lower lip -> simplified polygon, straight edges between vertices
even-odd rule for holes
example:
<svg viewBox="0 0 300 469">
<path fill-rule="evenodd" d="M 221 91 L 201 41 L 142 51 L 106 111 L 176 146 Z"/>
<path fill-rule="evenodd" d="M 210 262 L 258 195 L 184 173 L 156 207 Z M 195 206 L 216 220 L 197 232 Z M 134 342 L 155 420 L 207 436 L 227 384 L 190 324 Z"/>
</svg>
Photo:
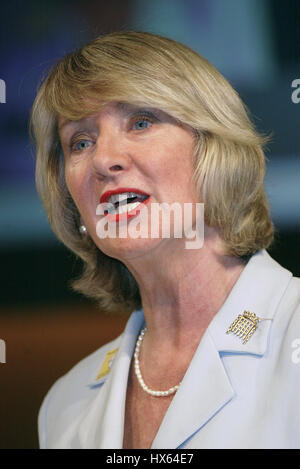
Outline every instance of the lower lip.
<svg viewBox="0 0 300 469">
<path fill-rule="evenodd" d="M 130 219 L 138 215 L 140 212 L 150 200 L 150 195 L 145 201 L 141 202 L 139 206 L 132 210 L 121 214 L 109 214 L 109 213 L 105 215 L 108 221 L 113 222 L 119 222 Z"/>
</svg>

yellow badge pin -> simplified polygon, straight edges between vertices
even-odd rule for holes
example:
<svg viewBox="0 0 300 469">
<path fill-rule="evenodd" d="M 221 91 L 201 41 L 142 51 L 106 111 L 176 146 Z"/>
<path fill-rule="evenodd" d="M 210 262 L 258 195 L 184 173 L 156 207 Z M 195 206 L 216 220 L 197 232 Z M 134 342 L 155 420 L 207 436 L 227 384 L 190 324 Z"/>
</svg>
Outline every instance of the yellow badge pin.
<svg viewBox="0 0 300 469">
<path fill-rule="evenodd" d="M 108 352 L 107 352 L 106 356 L 103 362 L 100 370 L 97 376 L 96 380 L 98 380 L 105 376 L 109 373 L 111 367 L 111 363 L 114 357 L 118 350 L 118 348 L 115 349 Z"/>
</svg>

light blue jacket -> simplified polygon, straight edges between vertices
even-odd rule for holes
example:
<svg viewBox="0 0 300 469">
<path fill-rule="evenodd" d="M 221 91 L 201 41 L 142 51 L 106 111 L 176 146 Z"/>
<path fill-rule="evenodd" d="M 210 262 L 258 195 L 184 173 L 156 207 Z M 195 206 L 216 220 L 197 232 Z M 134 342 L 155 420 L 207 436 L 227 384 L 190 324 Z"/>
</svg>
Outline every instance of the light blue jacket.
<svg viewBox="0 0 300 469">
<path fill-rule="evenodd" d="M 180 387 L 171 403 L 152 444 L 152 448 L 300 448 L 300 281 L 271 258 L 266 251 L 260 251 L 251 258 L 222 307 L 213 319 L 201 340 Z M 39 435 L 41 448 L 122 448 L 127 377 L 138 333 L 145 323 L 142 309 L 132 314 L 122 335 L 83 360 L 68 373 L 57 381 L 46 396 L 39 413 Z M 245 311 L 255 312 L 257 316 L 272 319 L 259 322 L 257 329 L 246 344 L 234 333 L 226 334 L 227 329 L 236 317 Z"/>
</svg>

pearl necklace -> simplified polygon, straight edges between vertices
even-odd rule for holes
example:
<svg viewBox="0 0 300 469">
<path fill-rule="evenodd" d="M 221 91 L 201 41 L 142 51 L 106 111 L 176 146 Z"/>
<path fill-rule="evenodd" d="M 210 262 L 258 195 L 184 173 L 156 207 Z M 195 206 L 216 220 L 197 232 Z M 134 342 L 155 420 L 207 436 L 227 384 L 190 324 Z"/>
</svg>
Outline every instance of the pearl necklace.
<svg viewBox="0 0 300 469">
<path fill-rule="evenodd" d="M 174 386 L 167 390 L 163 391 L 156 391 L 149 388 L 145 383 L 142 377 L 139 364 L 139 359 L 140 347 L 144 337 L 145 333 L 147 330 L 146 326 L 141 332 L 138 338 L 135 349 L 134 355 L 135 369 L 135 373 L 137 377 L 139 383 L 144 391 L 153 396 L 159 397 L 163 397 L 168 396 L 176 392 L 178 389 L 181 383 L 177 384 L 179 385 Z"/>
</svg>

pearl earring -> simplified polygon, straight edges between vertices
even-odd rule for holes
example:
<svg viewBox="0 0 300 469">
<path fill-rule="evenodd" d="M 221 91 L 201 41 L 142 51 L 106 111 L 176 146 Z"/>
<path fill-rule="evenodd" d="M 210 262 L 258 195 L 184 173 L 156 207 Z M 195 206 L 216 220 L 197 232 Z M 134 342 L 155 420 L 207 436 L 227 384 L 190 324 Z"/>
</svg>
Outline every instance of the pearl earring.
<svg viewBox="0 0 300 469">
<path fill-rule="evenodd" d="M 80 224 L 79 231 L 82 235 L 86 235 L 87 234 L 87 230 L 86 226 L 82 224 L 81 226 Z"/>
</svg>

